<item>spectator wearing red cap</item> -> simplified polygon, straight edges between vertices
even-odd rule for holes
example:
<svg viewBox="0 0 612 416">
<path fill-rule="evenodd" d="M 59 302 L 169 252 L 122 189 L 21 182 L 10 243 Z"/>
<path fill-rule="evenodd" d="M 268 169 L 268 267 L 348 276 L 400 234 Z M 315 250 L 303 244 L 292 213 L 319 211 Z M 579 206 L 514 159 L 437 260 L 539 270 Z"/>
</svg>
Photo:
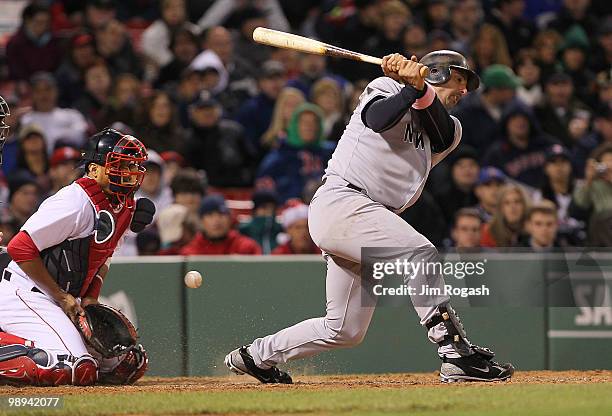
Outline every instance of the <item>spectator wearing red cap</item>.
<svg viewBox="0 0 612 416">
<path fill-rule="evenodd" d="M 62 188 L 70 184 L 80 176 L 80 171 L 76 168 L 81 156 L 80 152 L 71 147 L 66 146 L 56 149 L 53 153 L 50 162 L 49 176 L 51 180 L 51 189 L 49 195 L 53 195 Z"/>
<path fill-rule="evenodd" d="M 288 237 L 288 241 L 276 247 L 271 254 L 276 255 L 303 254 L 320 254 L 320 251 L 311 239 L 308 228 L 308 206 L 304 205 L 298 205 L 285 210 L 282 215 L 282 224 Z"/>
<path fill-rule="evenodd" d="M 262 249 L 255 241 L 248 237 L 242 235 L 237 231 L 231 228 L 232 222 L 229 209 L 225 203 L 223 197 L 216 195 L 204 197 L 200 209 L 201 225 L 202 229 L 193 240 L 180 250 L 180 254 L 185 255 L 225 255 L 232 254 L 255 255 L 262 254 Z"/>
</svg>

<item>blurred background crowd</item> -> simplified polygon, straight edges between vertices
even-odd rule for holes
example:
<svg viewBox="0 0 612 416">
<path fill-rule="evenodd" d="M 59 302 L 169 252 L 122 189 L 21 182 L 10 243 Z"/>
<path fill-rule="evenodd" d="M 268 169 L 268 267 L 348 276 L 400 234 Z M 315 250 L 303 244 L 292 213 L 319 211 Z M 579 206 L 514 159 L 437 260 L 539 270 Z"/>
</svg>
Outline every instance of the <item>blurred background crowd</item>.
<svg viewBox="0 0 612 416">
<path fill-rule="evenodd" d="M 150 149 L 146 178 L 137 196 L 148 196 L 157 206 L 156 226 L 127 238 L 120 251 L 124 255 L 179 254 L 303 254 L 319 252 L 308 236 L 307 208 L 334 148 L 367 82 L 383 74 L 376 66 L 270 48 L 251 42 L 252 32 L 257 25 L 297 33 L 378 57 L 395 52 L 420 57 L 432 50 L 453 49 L 464 54 L 481 77 L 481 88 L 462 100 L 452 112 L 463 124 L 463 144 L 434 170 L 419 201 L 401 216 L 439 247 L 530 247 L 535 250 L 555 247 L 612 245 L 612 5 L 609 0 L 52 0 L 42 1 L 0 0 L 0 93 L 11 106 L 11 136 L 6 143 L 0 183 L 0 229 L 8 242 L 41 201 L 82 174 L 78 167 L 79 152 L 89 135 L 109 125 L 137 137 Z"/>
</svg>

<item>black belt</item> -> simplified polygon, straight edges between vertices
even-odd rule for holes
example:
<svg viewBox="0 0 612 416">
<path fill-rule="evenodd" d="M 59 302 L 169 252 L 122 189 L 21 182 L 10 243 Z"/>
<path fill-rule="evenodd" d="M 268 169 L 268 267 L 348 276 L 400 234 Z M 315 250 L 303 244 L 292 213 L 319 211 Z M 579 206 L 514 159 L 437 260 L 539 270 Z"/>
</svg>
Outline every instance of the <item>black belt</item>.
<svg viewBox="0 0 612 416">
<path fill-rule="evenodd" d="M 367 194 L 366 190 L 363 189 L 347 181 L 346 187 L 357 191 L 365 195 L 365 196 L 369 198 Z M 384 207 L 391 211 L 395 211 L 395 208 L 388 206 L 387 206 L 383 204 Z M 324 178 L 321 183 L 321 186 L 325 184 L 327 178 Z"/>
<path fill-rule="evenodd" d="M 5 269 L 3 272 L 2 280 L 10 281 L 12 276 L 12 273 L 9 271 Z M 43 293 L 41 290 L 34 286 L 31 290 L 32 292 L 41 293 L 41 294 Z"/>
</svg>

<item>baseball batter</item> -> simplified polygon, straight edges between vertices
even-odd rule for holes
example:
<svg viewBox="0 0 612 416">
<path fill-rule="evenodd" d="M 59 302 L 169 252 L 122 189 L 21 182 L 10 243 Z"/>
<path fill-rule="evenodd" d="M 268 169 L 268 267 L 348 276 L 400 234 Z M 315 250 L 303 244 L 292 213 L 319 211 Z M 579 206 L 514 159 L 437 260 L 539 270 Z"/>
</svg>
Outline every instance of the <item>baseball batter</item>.
<svg viewBox="0 0 612 416">
<path fill-rule="evenodd" d="M 63 384 L 90 385 L 97 381 L 114 384 L 132 383 L 143 375 L 147 367 L 147 355 L 141 345 L 114 359 L 104 359 L 88 349 L 74 323 L 87 304 L 96 303 L 114 251 L 129 227 L 133 230 L 141 229 L 153 219 L 149 201 L 134 200 L 133 196 L 142 181 L 145 171 L 142 164 L 146 159 L 146 149 L 139 140 L 111 129 L 106 129 L 91 138 L 88 150 L 82 154 L 86 175 L 44 201 L 7 246 L 12 260 L 2 272 L 0 278 L 0 383 L 22 383 L 36 385 L 56 385 Z"/>
<path fill-rule="evenodd" d="M 356 346 L 364 339 L 376 305 L 362 304 L 360 271 L 361 247 L 391 247 L 414 248 L 413 262 L 435 261 L 435 247 L 397 214 L 413 204 L 419 198 L 431 169 L 458 146 L 462 133 L 461 122 L 447 113 L 464 95 L 478 87 L 480 79 L 468 66 L 464 56 L 452 51 L 435 51 L 423 57 L 420 64 L 414 56 L 409 60 L 398 54 L 384 56 L 382 64 L 383 76 L 368 83 L 325 171 L 323 183 L 314 196 L 309 209 L 309 228 L 313 241 L 324 251 L 327 264 L 326 292 L 327 296 L 326 316 L 307 320 L 234 350 L 226 356 L 225 363 L 234 373 L 251 375 L 264 383 L 292 383 L 291 376 L 275 367 L 289 360 L 313 355 L 331 349 Z M 440 373 L 442 381 L 482 380 L 487 381 L 509 379 L 514 371 L 513 365 L 493 362 L 494 354 L 488 349 L 471 344 L 457 315 L 450 305 L 448 297 L 438 297 L 429 303 L 411 296 L 421 323 L 428 331 L 428 338 L 437 345 L 442 364 Z M 413 286 L 444 287 L 442 275 L 422 274 L 406 284 Z M 429 66 L 429 75 L 423 80 L 419 71 L 423 65 Z"/>
</svg>

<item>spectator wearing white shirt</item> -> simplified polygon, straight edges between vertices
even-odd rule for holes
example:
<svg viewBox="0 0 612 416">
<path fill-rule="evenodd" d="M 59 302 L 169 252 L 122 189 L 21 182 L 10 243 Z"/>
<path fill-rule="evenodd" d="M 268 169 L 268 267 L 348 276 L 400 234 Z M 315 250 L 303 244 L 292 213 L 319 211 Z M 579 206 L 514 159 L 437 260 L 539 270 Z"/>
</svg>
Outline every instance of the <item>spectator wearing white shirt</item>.
<svg viewBox="0 0 612 416">
<path fill-rule="evenodd" d="M 30 81 L 32 92 L 32 110 L 23 115 L 21 121 L 23 125 L 33 124 L 38 125 L 43 132 L 44 130 L 48 153 L 51 154 L 58 144 L 69 145 L 79 148 L 83 146 L 86 136 L 88 128 L 88 123 L 81 113 L 77 109 L 61 108 L 57 106 L 58 91 L 54 77 L 49 73 L 41 73 L 34 74 Z"/>
</svg>

